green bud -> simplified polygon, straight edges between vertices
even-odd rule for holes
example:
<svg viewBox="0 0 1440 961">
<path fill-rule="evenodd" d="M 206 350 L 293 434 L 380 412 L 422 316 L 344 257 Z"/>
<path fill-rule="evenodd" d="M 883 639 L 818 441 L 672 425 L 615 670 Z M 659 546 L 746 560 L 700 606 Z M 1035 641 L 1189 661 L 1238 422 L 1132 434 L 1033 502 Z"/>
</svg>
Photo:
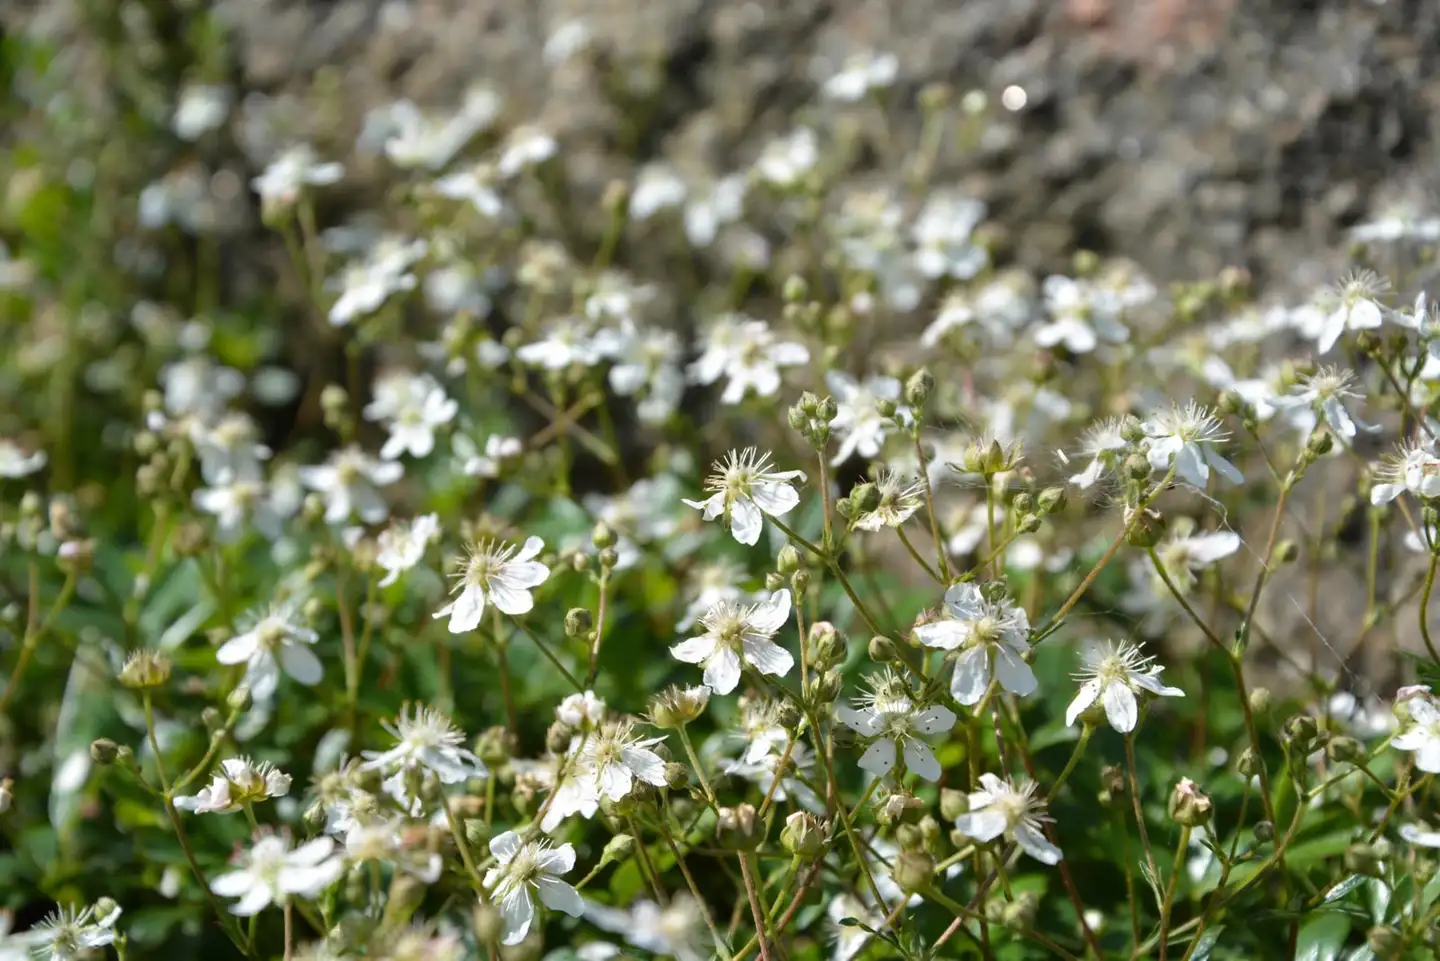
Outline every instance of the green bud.
<svg viewBox="0 0 1440 961">
<path fill-rule="evenodd" d="M 1273 822 L 1266 820 L 1261 820 L 1255 824 L 1252 829 L 1252 833 L 1257 843 L 1267 843 L 1273 840 L 1275 835 L 1275 830 Z"/>
<path fill-rule="evenodd" d="M 807 705 L 817 708 L 833 704 L 838 697 L 841 689 L 841 678 L 838 672 L 832 669 L 812 675 L 805 685 L 803 693 Z"/>
<path fill-rule="evenodd" d="M 690 771 L 683 763 L 673 762 L 666 762 L 664 771 L 667 786 L 673 790 L 679 790 L 688 786 L 690 782 Z"/>
<path fill-rule="evenodd" d="M 886 398 L 880 398 L 875 401 L 875 409 L 879 416 L 883 418 L 889 419 L 894 417 L 897 410 L 897 406 L 894 401 Z"/>
<path fill-rule="evenodd" d="M 918 893 L 928 888 L 932 882 L 934 871 L 934 861 L 928 854 L 919 850 L 904 850 L 895 858 L 892 870 L 892 880 L 907 894 Z"/>
<path fill-rule="evenodd" d="M 811 576 L 808 571 L 803 570 L 799 570 L 791 575 L 790 581 L 792 589 L 796 596 L 797 601 L 803 600 L 808 590 L 810 584 Z"/>
<path fill-rule="evenodd" d="M 793 545 L 787 544 L 780 549 L 777 555 L 776 570 L 783 575 L 789 575 L 800 569 L 802 560 L 798 551 Z"/>
<path fill-rule="evenodd" d="M 153 689 L 164 685 L 171 676 L 171 663 L 169 658 L 160 652 L 142 649 L 132 652 L 119 674 L 119 679 L 122 685 L 135 690 Z"/>
<path fill-rule="evenodd" d="M 320 397 L 320 403 L 323 411 L 328 415 L 332 415 L 337 412 L 344 412 L 349 403 L 349 395 L 345 388 L 337 384 L 327 384 L 322 390 Z"/>
<path fill-rule="evenodd" d="M 868 482 L 862 482 L 854 487 L 851 492 L 850 497 L 857 514 L 872 512 L 879 507 L 882 498 L 878 489 L 874 483 Z"/>
<path fill-rule="evenodd" d="M 1401 958 L 1403 954 L 1405 943 L 1404 935 L 1394 927 L 1383 925 L 1375 925 L 1368 930 L 1366 936 L 1366 945 L 1379 961 L 1390 961 Z"/>
<path fill-rule="evenodd" d="M 119 746 L 112 740 L 108 738 L 99 738 L 90 743 L 90 755 L 95 764 L 102 766 L 107 766 L 115 763 L 119 753 Z"/>
<path fill-rule="evenodd" d="M 882 663 L 895 659 L 897 653 L 895 644 L 890 638 L 876 635 L 868 642 L 868 654 L 871 660 Z"/>
<path fill-rule="evenodd" d="M 489 827 L 483 819 L 477 818 L 468 818 L 463 820 L 463 830 L 467 843 L 472 850 L 487 845 L 490 834 Z"/>
<path fill-rule="evenodd" d="M 1011 505 L 1017 514 L 1031 512 L 1034 505 L 1034 498 L 1030 492 L 1026 491 L 1020 491 L 1015 494 L 1011 501 Z"/>
<path fill-rule="evenodd" d="M 1150 461 L 1144 455 L 1136 453 L 1127 456 L 1124 462 L 1124 469 L 1127 476 L 1135 480 L 1146 480 L 1152 472 Z"/>
<path fill-rule="evenodd" d="M 1268 714 L 1273 706 L 1273 695 L 1267 687 L 1256 687 L 1249 693 L 1249 702 L 1252 712 L 1263 715 Z"/>
<path fill-rule="evenodd" d="M 1009 931 L 1020 932 L 1029 931 L 1033 927 L 1039 905 L 1038 895 L 1033 891 L 1021 891 L 1015 900 L 1005 905 L 1001 913 L 1001 922 Z"/>
<path fill-rule="evenodd" d="M 1208 823 L 1213 812 L 1212 800 L 1189 778 L 1182 778 L 1173 790 L 1169 801 L 1168 812 L 1172 820 L 1184 826 L 1196 827 Z"/>
<path fill-rule="evenodd" d="M 816 418 L 821 421 L 827 424 L 834 419 L 837 413 L 837 405 L 832 397 L 827 396 L 819 402 L 816 412 Z"/>
<path fill-rule="evenodd" d="M 1299 547 L 1294 540 L 1285 539 L 1278 543 L 1275 550 L 1275 557 L 1281 563 L 1293 563 L 1299 558 Z"/>
<path fill-rule="evenodd" d="M 1305 714 L 1299 714 L 1293 716 L 1284 723 L 1284 735 L 1290 740 L 1304 747 L 1309 745 L 1317 735 L 1318 731 L 1317 723 L 1313 717 Z"/>
<path fill-rule="evenodd" d="M 918 411 L 924 407 L 933 390 L 935 382 L 933 377 L 926 368 L 923 367 L 913 373 L 906 383 L 904 394 L 906 403 Z"/>
<path fill-rule="evenodd" d="M 476 740 L 475 752 L 483 761 L 493 769 L 502 766 L 510 757 L 514 756 L 516 746 L 514 734 L 502 726 L 493 726 L 480 733 Z"/>
<path fill-rule="evenodd" d="M 227 706 L 233 711 L 240 712 L 247 710 L 251 703 L 251 692 L 249 686 L 242 683 L 229 693 L 226 699 Z"/>
<path fill-rule="evenodd" d="M 854 502 L 847 497 L 837 499 L 835 507 L 838 513 L 843 517 L 847 519 L 853 519 L 857 513 L 857 508 Z"/>
<path fill-rule="evenodd" d="M 636 841 L 631 835 L 622 833 L 614 836 L 607 843 L 604 848 L 599 862 L 601 866 L 624 861 L 630 857 L 636 845 Z"/>
<path fill-rule="evenodd" d="M 804 431 L 810 423 L 810 417 L 802 410 L 797 406 L 787 409 L 787 422 L 791 429 L 797 431 Z"/>
<path fill-rule="evenodd" d="M 845 644 L 833 624 L 828 621 L 817 621 L 810 626 L 808 641 L 811 653 L 811 661 L 818 669 L 837 665 L 843 662 L 846 656 Z"/>
<path fill-rule="evenodd" d="M 896 841 L 903 850 L 922 850 L 924 845 L 924 836 L 917 824 L 901 824 L 896 832 Z"/>
<path fill-rule="evenodd" d="M 567 751 L 570 743 L 575 734 L 574 730 L 569 725 L 557 720 L 551 724 L 546 733 L 546 747 L 553 754 L 562 755 Z"/>
<path fill-rule="evenodd" d="M 591 536 L 592 542 L 597 549 L 604 549 L 613 547 L 617 540 L 615 533 L 606 523 L 596 523 Z"/>
<path fill-rule="evenodd" d="M 810 391 L 803 391 L 794 407 L 807 417 L 817 417 L 819 412 L 821 401 L 817 395 Z"/>
<path fill-rule="evenodd" d="M 1349 872 L 1379 879 L 1384 878 L 1385 874 L 1384 859 L 1374 845 L 1362 842 L 1357 842 L 1346 849 L 1342 858 L 1345 869 Z"/>
<path fill-rule="evenodd" d="M 1020 534 L 1026 534 L 1035 532 L 1040 528 L 1042 523 L 1040 517 L 1034 514 L 1026 514 L 1019 518 L 1016 524 L 1016 531 Z"/>
<path fill-rule="evenodd" d="M 808 861 L 820 857 L 827 848 L 830 830 L 828 822 L 819 819 L 808 812 L 798 811 L 789 815 L 781 832 L 780 839 L 781 846 L 790 854 Z"/>
<path fill-rule="evenodd" d="M 564 625 L 566 636 L 573 639 L 585 637 L 591 633 L 594 625 L 592 613 L 587 609 L 577 607 L 569 610 L 565 616 Z"/>
<path fill-rule="evenodd" d="M 1355 738 L 1347 736 L 1335 736 L 1325 745 L 1325 754 L 1332 760 L 1338 762 L 1352 762 L 1363 755 L 1363 747 Z"/>
<path fill-rule="evenodd" d="M 1132 445 L 1138 444 L 1145 439 L 1146 435 L 1144 426 L 1142 421 L 1132 415 L 1127 415 L 1122 423 L 1120 432 L 1123 440 Z"/>
<path fill-rule="evenodd" d="M 940 792 L 939 806 L 942 817 L 948 821 L 954 821 L 969 811 L 968 793 L 950 788 L 942 788 Z"/>
<path fill-rule="evenodd" d="M 612 548 L 605 548 L 598 553 L 598 562 L 603 569 L 613 569 L 618 562 L 618 553 Z"/>
<path fill-rule="evenodd" d="M 733 807 L 721 807 L 717 813 L 716 834 L 720 843 L 729 849 L 743 851 L 753 851 L 763 843 L 765 834 L 765 822 L 758 818 L 755 807 L 747 802 Z"/>
<path fill-rule="evenodd" d="M 808 297 L 808 285 L 803 277 L 793 274 L 786 278 L 782 288 L 782 296 L 785 302 L 793 304 L 805 301 Z"/>
<path fill-rule="evenodd" d="M 1306 442 L 1306 455 L 1312 459 L 1327 455 L 1332 450 L 1334 442 L 1332 434 L 1328 430 L 1321 428 L 1312 432 Z"/>
<path fill-rule="evenodd" d="M 1067 504 L 1067 495 L 1065 489 L 1059 486 L 1054 486 L 1043 489 L 1040 493 L 1038 498 L 1039 512 L 1047 515 L 1063 511 Z"/>
<path fill-rule="evenodd" d="M 785 586 L 785 579 L 780 573 L 772 571 L 765 575 L 765 589 L 772 593 L 781 589 Z"/>
<path fill-rule="evenodd" d="M 1248 747 L 1242 751 L 1237 760 L 1237 770 L 1243 776 L 1248 778 L 1258 776 L 1264 769 L 1263 761 L 1252 748 Z"/>
<path fill-rule="evenodd" d="M 1131 546 L 1143 548 L 1153 547 L 1163 539 L 1167 526 L 1164 517 L 1147 509 L 1129 530 L 1126 536 L 1126 542 Z"/>
</svg>

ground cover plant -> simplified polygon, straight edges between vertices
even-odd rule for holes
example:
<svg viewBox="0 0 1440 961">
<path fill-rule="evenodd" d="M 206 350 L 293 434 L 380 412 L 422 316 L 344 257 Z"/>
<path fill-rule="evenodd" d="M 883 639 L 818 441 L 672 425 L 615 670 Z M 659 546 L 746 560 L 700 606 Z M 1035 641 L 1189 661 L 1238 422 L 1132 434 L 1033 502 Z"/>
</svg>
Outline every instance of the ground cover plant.
<svg viewBox="0 0 1440 961">
<path fill-rule="evenodd" d="M 108 113 L 76 98 L 57 51 L 6 41 L 12 135 L 3 158 L 0 405 L 0 958 L 152 957 L 610 959 L 1432 958 L 1438 945 L 1440 669 L 1428 614 L 1440 557 L 1440 319 L 1422 289 L 1436 222 L 1407 213 L 1356 230 L 1353 271 L 1308 296 L 1262 296 L 1241 269 L 1162 288 L 1134 265 L 1076 251 L 1068 271 L 1035 277 L 1014 266 L 983 205 L 930 175 L 937 150 L 970 148 L 1015 97 L 926 88 L 921 142 L 882 145 L 905 156 L 906 177 L 841 182 L 871 149 L 849 122 L 893 94 L 894 58 L 875 52 L 822 81 L 793 131 L 716 183 L 642 165 L 590 202 L 572 195 L 564 147 L 481 87 L 443 115 L 404 102 L 378 107 L 362 133 L 390 178 L 378 196 L 345 194 L 352 170 L 204 80 L 208 34 L 197 28 L 190 74 L 168 87 L 163 56 L 117 72 Z M 557 61 L 585 54 L 580 27 L 551 44 Z"/>
</svg>

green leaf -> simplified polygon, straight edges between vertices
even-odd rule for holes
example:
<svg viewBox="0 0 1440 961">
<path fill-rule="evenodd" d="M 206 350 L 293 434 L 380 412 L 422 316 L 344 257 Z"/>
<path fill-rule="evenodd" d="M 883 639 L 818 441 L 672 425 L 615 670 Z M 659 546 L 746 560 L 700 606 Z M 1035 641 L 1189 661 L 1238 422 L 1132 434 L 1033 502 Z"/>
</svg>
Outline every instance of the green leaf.
<svg viewBox="0 0 1440 961">
<path fill-rule="evenodd" d="M 1320 912 L 1314 914 L 1301 927 L 1297 944 L 1296 961 L 1336 961 L 1351 929 L 1351 919 L 1344 914 L 1336 912 Z"/>
<path fill-rule="evenodd" d="M 1365 875 L 1354 874 L 1344 879 L 1329 890 L 1322 900 L 1322 904 L 1329 904 L 1343 898 L 1364 883 L 1367 879 Z"/>
<path fill-rule="evenodd" d="M 1208 961 L 1213 950 L 1220 936 L 1224 929 L 1223 925 L 1218 925 L 1207 930 L 1198 940 L 1195 948 L 1191 955 L 1192 961 Z"/>
</svg>

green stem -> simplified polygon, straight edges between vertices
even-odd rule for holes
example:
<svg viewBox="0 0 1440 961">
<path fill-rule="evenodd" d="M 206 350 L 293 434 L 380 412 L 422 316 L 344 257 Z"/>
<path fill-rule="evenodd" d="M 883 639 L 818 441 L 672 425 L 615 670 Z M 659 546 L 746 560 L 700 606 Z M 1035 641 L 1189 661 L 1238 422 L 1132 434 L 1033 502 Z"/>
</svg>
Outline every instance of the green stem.
<svg viewBox="0 0 1440 961">
<path fill-rule="evenodd" d="M 759 941 L 759 950 L 761 961 L 770 961 L 766 915 L 761 907 L 750 861 L 750 856 L 745 852 L 740 852 L 738 856 L 749 902 Z"/>
<path fill-rule="evenodd" d="M 685 726 L 681 725 L 678 730 L 682 744 L 695 770 L 698 781 L 707 800 L 712 809 L 718 810 L 718 804 L 714 793 L 706 777 L 698 755 L 694 748 Z M 778 784 L 778 770 L 776 782 Z"/>
<path fill-rule="evenodd" d="M 36 623 L 35 616 L 38 611 L 38 574 L 32 561 L 31 568 L 29 614 L 26 631 L 16 665 L 0 697 L 0 716 L 4 715 L 20 684 L 33 652 L 57 615 L 67 605 L 75 590 L 76 578 L 74 574 L 68 574 L 60 591 L 43 621 Z"/>
<path fill-rule="evenodd" d="M 569 669 L 563 664 L 549 646 L 534 633 L 522 622 L 511 615 L 511 619 L 516 625 L 536 646 L 541 652 L 579 693 L 584 693 L 585 688 Z"/>
<path fill-rule="evenodd" d="M 1190 841 L 1192 829 L 1189 825 L 1183 825 L 1177 843 L 1171 872 L 1162 901 L 1159 934 L 1159 961 L 1165 961 L 1167 953 L 1168 930 L 1176 885 Z"/>
<path fill-rule="evenodd" d="M 1440 656 L 1431 638 L 1428 622 L 1428 609 L 1440 556 L 1432 551 L 1425 579 L 1419 606 L 1419 626 L 1422 638 L 1427 650 L 1433 661 L 1440 663 Z"/>
<path fill-rule="evenodd" d="M 1062 771 L 1046 796 L 1046 805 L 1052 804 L 1057 797 L 1059 792 L 1074 770 L 1085 751 L 1094 729 L 1088 722 L 1082 725 L 1081 735 L 1066 764 Z"/>
</svg>

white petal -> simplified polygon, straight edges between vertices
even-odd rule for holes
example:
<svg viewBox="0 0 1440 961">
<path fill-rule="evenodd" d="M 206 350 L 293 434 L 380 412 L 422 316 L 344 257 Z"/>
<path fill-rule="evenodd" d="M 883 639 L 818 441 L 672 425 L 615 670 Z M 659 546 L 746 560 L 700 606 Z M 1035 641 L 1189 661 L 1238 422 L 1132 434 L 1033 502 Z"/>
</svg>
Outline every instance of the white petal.
<svg viewBox="0 0 1440 961">
<path fill-rule="evenodd" d="M 982 809 L 977 811 L 971 811 L 958 817 L 955 822 L 956 829 L 965 835 L 979 841 L 987 842 L 1001 835 L 1007 828 L 1007 820 L 1002 812 L 991 809 Z"/>
<path fill-rule="evenodd" d="M 951 730 L 958 719 L 954 713 L 942 705 L 935 705 L 913 716 L 912 721 L 917 730 L 926 734 L 942 733 Z"/>
<path fill-rule="evenodd" d="M 240 916 L 253 916 L 271 904 L 273 899 L 271 890 L 266 884 L 258 883 L 245 891 L 240 901 L 230 908 L 231 913 Z"/>
<path fill-rule="evenodd" d="M 751 497 L 757 507 L 766 514 L 777 517 L 783 516 L 791 511 L 799 502 L 799 495 L 788 483 L 771 481 L 758 481 L 751 486 Z"/>
<path fill-rule="evenodd" d="M 995 647 L 995 671 L 1004 689 L 1018 696 L 1027 696 L 1036 690 L 1038 683 L 1030 666 L 1009 647 L 1001 645 Z"/>
<path fill-rule="evenodd" d="M 449 612 L 448 630 L 453 634 L 463 633 L 474 630 L 478 627 L 485 607 L 485 595 L 478 586 L 466 586 L 451 604 L 437 613 L 437 617 L 444 613 Z"/>
<path fill-rule="evenodd" d="M 767 639 L 745 637 L 743 644 L 746 661 L 762 674 L 782 677 L 787 675 L 794 663 L 793 655 L 786 649 Z"/>
<path fill-rule="evenodd" d="M 960 703 L 966 706 L 972 706 L 981 700 L 990 681 L 989 653 L 985 647 L 977 647 L 964 652 L 956 662 L 951 684 L 951 695 Z"/>
<path fill-rule="evenodd" d="M 224 873 L 210 880 L 211 891 L 220 896 L 230 898 L 236 898 L 241 896 L 255 885 L 256 879 L 247 870 L 239 870 Z"/>
<path fill-rule="evenodd" d="M 622 748 L 622 760 L 636 777 L 654 786 L 663 786 L 665 782 L 665 763 L 655 752 L 635 747 Z"/>
<path fill-rule="evenodd" d="M 749 500 L 736 500 L 731 509 L 731 531 L 737 542 L 747 546 L 754 546 L 758 541 L 763 524 L 761 511 Z"/>
<path fill-rule="evenodd" d="M 574 868 L 575 860 L 575 852 L 573 846 L 567 842 L 543 853 L 537 860 L 537 864 L 544 873 L 557 876 L 567 874 Z"/>
<path fill-rule="evenodd" d="M 307 644 L 289 643 L 282 646 L 279 653 L 279 659 L 286 673 L 299 683 L 308 686 L 313 686 L 319 683 L 323 676 L 323 667 L 319 659 Z"/>
<path fill-rule="evenodd" d="M 873 736 L 878 733 L 882 726 L 882 721 L 878 713 L 872 710 L 859 710 L 846 706 L 838 706 L 836 710 L 836 715 L 841 722 L 863 736 Z"/>
<path fill-rule="evenodd" d="M 527 613 L 533 609 L 533 598 L 528 590 L 514 588 L 508 585 L 500 578 L 494 578 L 490 584 L 490 599 L 501 612 L 513 616 Z"/>
<path fill-rule="evenodd" d="M 913 632 L 917 640 L 923 645 L 935 649 L 952 650 L 959 646 L 965 638 L 968 630 L 957 620 L 941 620 L 917 627 Z"/>
<path fill-rule="evenodd" d="M 697 664 L 702 663 L 715 652 L 717 645 L 717 639 L 710 635 L 700 635 L 681 642 L 671 647 L 670 652 L 676 659 L 686 663 Z"/>
<path fill-rule="evenodd" d="M 747 618 L 747 625 L 753 630 L 763 634 L 774 634 L 787 622 L 791 610 L 792 598 L 789 589 L 781 589 L 773 593 L 769 599 L 756 606 Z"/>
<path fill-rule="evenodd" d="M 220 646 L 216 651 L 216 658 L 219 663 L 230 665 L 247 662 L 259 647 L 259 641 L 258 634 L 252 631 L 232 638 Z"/>
<path fill-rule="evenodd" d="M 502 864 L 509 864 L 522 847 L 521 837 L 515 831 L 507 831 L 489 840 L 489 851 Z"/>
<path fill-rule="evenodd" d="M 1081 714 L 1094 704 L 1099 694 L 1099 682 L 1095 680 L 1089 680 L 1082 683 L 1076 696 L 1070 704 L 1066 714 L 1066 725 L 1073 727 Z"/>
<path fill-rule="evenodd" d="M 1062 852 L 1045 838 L 1042 833 L 1025 824 L 1016 825 L 1013 834 L 1016 842 L 1027 854 L 1043 863 L 1051 865 L 1058 863 L 1062 858 Z"/>
<path fill-rule="evenodd" d="M 925 742 L 912 738 L 907 738 L 904 743 L 903 751 L 907 768 L 918 776 L 932 783 L 938 781 L 941 775 L 941 767 L 932 750 Z"/>
<path fill-rule="evenodd" d="M 1113 682 L 1104 686 L 1101 697 L 1107 718 L 1113 728 L 1120 733 L 1128 733 L 1134 730 L 1138 716 L 1136 700 L 1132 691 L 1123 683 Z"/>
<path fill-rule="evenodd" d="M 702 678 L 705 684 L 718 694 L 725 695 L 731 693 L 738 685 L 741 675 L 741 661 L 736 652 L 728 648 L 718 648 L 708 660 Z"/>
<path fill-rule="evenodd" d="M 858 763 L 860 768 L 878 777 L 886 775 L 894 766 L 896 761 L 896 746 L 893 740 L 884 738 L 874 742 L 864 753 Z"/>
<path fill-rule="evenodd" d="M 502 900 L 499 905 L 504 923 L 504 933 L 501 943 L 507 946 L 518 944 L 526 938 L 534 915 L 534 907 L 527 890 L 521 886 Z"/>
<path fill-rule="evenodd" d="M 572 917 L 580 917 L 584 911 L 584 903 L 578 891 L 569 884 L 551 877 L 542 877 L 536 880 L 541 901 L 550 909 L 562 912 Z"/>
</svg>

